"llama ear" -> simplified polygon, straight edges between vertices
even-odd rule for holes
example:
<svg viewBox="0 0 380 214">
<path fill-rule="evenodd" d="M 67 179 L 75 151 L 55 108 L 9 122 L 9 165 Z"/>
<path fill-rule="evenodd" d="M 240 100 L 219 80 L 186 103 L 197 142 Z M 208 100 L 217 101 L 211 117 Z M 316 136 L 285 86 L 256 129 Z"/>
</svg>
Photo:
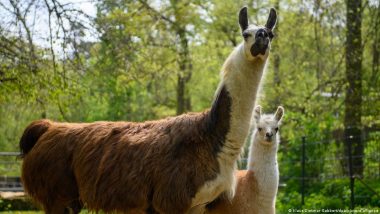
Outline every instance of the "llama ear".
<svg viewBox="0 0 380 214">
<path fill-rule="evenodd" d="M 284 114 L 284 108 L 281 106 L 280 105 L 277 109 L 277 110 L 275 114 L 275 118 L 278 122 L 281 121 L 282 118 Z"/>
<path fill-rule="evenodd" d="M 256 123 L 260 120 L 261 116 L 261 106 L 259 105 L 255 107 L 254 110 L 254 118 L 256 122 Z"/>
<path fill-rule="evenodd" d="M 270 13 L 267 21 L 265 25 L 265 27 L 271 30 L 273 30 L 276 24 L 277 20 L 277 13 L 275 9 L 273 8 L 271 8 L 270 11 Z"/>
<path fill-rule="evenodd" d="M 248 17 L 247 8 L 246 6 L 242 8 L 241 7 L 239 14 L 239 24 L 242 32 L 248 28 Z"/>
</svg>

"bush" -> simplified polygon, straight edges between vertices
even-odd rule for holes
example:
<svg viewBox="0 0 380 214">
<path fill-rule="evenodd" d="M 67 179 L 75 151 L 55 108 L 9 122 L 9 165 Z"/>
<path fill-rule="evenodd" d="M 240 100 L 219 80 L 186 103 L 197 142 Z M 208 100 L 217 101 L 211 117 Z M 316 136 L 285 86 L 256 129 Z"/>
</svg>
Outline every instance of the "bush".
<svg viewBox="0 0 380 214">
<path fill-rule="evenodd" d="M 37 210 L 37 208 L 29 199 L 25 198 L 20 198 L 18 199 L 0 199 L 0 211 L 6 211 L 23 210 Z"/>
<path fill-rule="evenodd" d="M 320 194 L 314 194 L 315 193 L 312 194 L 306 198 L 304 208 L 313 209 L 332 209 L 347 208 L 344 204 L 341 198 L 332 198 L 330 195 L 330 197 Z"/>
<path fill-rule="evenodd" d="M 289 209 L 330 209 L 348 209 L 350 205 L 350 190 L 349 186 L 350 184 L 348 179 L 341 179 L 339 180 L 332 180 L 324 182 L 309 183 L 309 188 L 306 189 L 305 202 L 304 206 L 301 205 L 301 195 L 297 190 L 300 188 L 296 186 L 288 186 L 283 189 L 280 189 L 277 198 L 276 209 L 277 207 L 277 213 L 288 213 Z M 357 180 L 355 182 L 355 208 L 364 208 L 368 209 L 373 208 L 380 208 L 380 200 L 379 196 L 370 190 L 363 184 Z M 378 193 L 380 193 L 380 182 L 377 180 L 365 181 L 365 183 Z"/>
</svg>

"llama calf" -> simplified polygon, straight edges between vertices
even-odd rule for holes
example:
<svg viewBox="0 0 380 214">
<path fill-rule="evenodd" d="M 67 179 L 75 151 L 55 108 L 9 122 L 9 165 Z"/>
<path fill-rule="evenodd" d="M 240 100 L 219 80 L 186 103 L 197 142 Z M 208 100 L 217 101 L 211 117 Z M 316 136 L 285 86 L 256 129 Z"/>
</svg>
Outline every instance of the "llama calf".
<svg viewBox="0 0 380 214">
<path fill-rule="evenodd" d="M 279 127 L 284 111 L 283 107 L 278 107 L 277 112 L 273 115 L 261 115 L 261 108 L 259 106 L 255 108 L 255 118 L 257 127 L 253 134 L 248 161 L 248 170 L 240 170 L 236 175 L 238 182 L 235 196 L 231 201 L 227 199 L 221 198 L 210 204 L 206 213 L 211 214 L 219 213 L 228 214 L 275 214 L 275 203 L 279 180 L 279 174 L 277 162 L 277 153 L 279 142 Z"/>
<path fill-rule="evenodd" d="M 217 90 L 211 109 L 201 113 L 191 113 L 156 121 L 150 121 L 142 123 L 124 122 L 64 123 L 41 120 L 31 123 L 25 130 L 20 142 L 20 148 L 23 156 L 22 179 L 25 190 L 31 197 L 42 204 L 46 213 L 63 214 L 66 208 L 71 208 L 75 214 L 79 212 L 84 204 L 91 210 L 98 211 L 132 213 L 187 213 L 192 207 L 212 201 L 223 192 L 228 192 L 232 196 L 235 188 L 234 175 L 236 163 L 249 130 L 252 111 L 269 53 L 272 30 L 276 22 L 276 11 L 272 9 L 265 27 L 248 26 L 247 8 L 242 8 L 239 15 L 239 21 L 243 34 L 244 40 L 230 55 L 224 64 L 222 71 L 222 80 Z"/>
</svg>

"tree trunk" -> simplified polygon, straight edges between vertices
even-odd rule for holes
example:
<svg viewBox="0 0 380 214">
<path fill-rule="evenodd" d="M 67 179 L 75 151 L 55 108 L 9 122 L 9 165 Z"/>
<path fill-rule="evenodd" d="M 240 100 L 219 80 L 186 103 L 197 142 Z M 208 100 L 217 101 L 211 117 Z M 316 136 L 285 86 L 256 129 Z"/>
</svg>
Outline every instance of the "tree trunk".
<svg viewBox="0 0 380 214">
<path fill-rule="evenodd" d="M 178 59 L 179 68 L 177 84 L 177 115 L 187 112 L 191 110 L 191 101 L 189 91 L 187 85 L 191 78 L 192 72 L 192 65 L 188 45 L 188 40 L 186 34 L 185 27 L 177 27 L 177 35 L 180 41 L 178 53 L 179 56 Z"/>
<path fill-rule="evenodd" d="M 363 165 L 364 147 L 361 135 L 361 119 L 362 111 L 361 113 L 362 99 L 362 51 L 361 25 L 362 19 L 362 0 L 346 0 L 347 11 L 346 12 L 347 23 L 346 44 L 346 76 L 348 85 L 346 89 L 344 126 L 345 128 L 345 154 L 348 154 L 349 144 L 351 144 L 352 164 L 352 170 L 353 174 L 361 176 L 363 175 Z M 348 173 L 349 168 L 347 167 L 344 172 Z"/>
<path fill-rule="evenodd" d="M 280 85 L 281 81 L 280 74 L 280 63 L 281 61 L 279 51 L 280 50 L 279 45 L 279 41 L 276 39 L 279 38 L 280 31 L 279 24 L 279 20 L 277 20 L 275 32 L 275 34 L 277 38 L 274 38 L 273 47 L 273 57 L 274 63 L 273 61 L 274 78 L 273 78 L 275 89 L 275 93 L 278 94 L 280 93 Z M 275 96 L 275 99 L 273 103 L 273 107 L 276 107 L 282 104 L 281 103 L 280 96 Z M 279 17 L 280 7 L 280 0 L 276 0 L 275 3 L 275 9 L 277 10 L 277 14 Z"/>
<path fill-rule="evenodd" d="M 375 81 L 374 82 L 374 84 L 371 84 L 372 87 L 376 86 L 376 82 L 379 69 L 380 65 L 380 34 L 379 29 L 380 23 L 376 23 L 374 34 L 373 42 L 372 47 L 372 69 L 371 80 Z M 378 17 L 376 21 L 379 22 L 380 20 Z"/>
</svg>

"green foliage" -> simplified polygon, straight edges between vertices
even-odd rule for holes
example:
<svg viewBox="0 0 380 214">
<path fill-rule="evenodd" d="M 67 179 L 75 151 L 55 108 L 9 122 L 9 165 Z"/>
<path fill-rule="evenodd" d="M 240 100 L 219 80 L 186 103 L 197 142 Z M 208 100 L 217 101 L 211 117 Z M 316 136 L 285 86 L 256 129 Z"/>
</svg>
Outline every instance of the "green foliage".
<svg viewBox="0 0 380 214">
<path fill-rule="evenodd" d="M 289 209 L 298 208 L 300 207 L 301 196 L 300 195 L 297 191 L 288 191 L 286 192 L 281 189 L 277 195 L 276 207 L 277 213 L 287 213 Z"/>
<path fill-rule="evenodd" d="M 326 196 L 318 194 L 311 194 L 307 199 L 305 202 L 305 207 L 307 207 L 310 209 L 336 209 L 343 208 L 344 206 L 340 199 L 336 198 L 333 198 Z"/>
<path fill-rule="evenodd" d="M 301 194 L 297 191 L 292 191 L 292 187 L 288 185 L 279 191 L 276 204 L 277 213 L 288 213 L 289 208 L 290 209 L 349 209 L 350 199 L 349 179 L 338 179 L 317 183 L 314 185 L 308 186 L 306 195 L 305 196 L 305 205 L 301 206 Z M 356 209 L 364 208 L 368 209 L 373 208 L 380 209 L 380 198 L 357 180 L 355 183 L 355 193 L 358 196 L 355 200 Z M 380 185 L 378 180 L 366 180 L 365 183 L 378 192 L 380 192 Z"/>
<path fill-rule="evenodd" d="M 190 1 L 170 2 L 153 6 L 143 1 L 129 1 L 121 0 L 116 2 L 100 0 L 97 4 L 98 12 L 93 24 L 101 38 L 96 42 L 79 44 L 79 57 L 75 58 L 69 63 L 58 61 L 55 66 L 51 63 L 48 50 L 36 46 L 38 69 L 35 73 L 29 72 L 27 64 L 16 65 L 10 60 L 0 61 L 7 76 L 18 76 L 21 82 L 3 82 L 0 88 L 1 121 L 0 134 L 0 146 L 11 149 L 16 142 L 23 127 L 33 119 L 44 117 L 62 121 L 129 120 L 140 121 L 174 115 L 177 103 L 176 96 L 177 77 L 179 70 L 178 57 L 181 52 L 176 28 L 186 26 L 186 37 L 189 41 L 190 56 L 192 64 L 192 74 L 188 87 L 192 111 L 201 111 L 209 107 L 219 80 L 219 73 L 223 62 L 234 47 L 242 41 L 237 23 L 236 11 L 247 2 L 225 1 Z M 341 1 L 317 3 L 293 1 L 279 1 L 279 23 L 275 33 L 279 35 L 273 40 L 272 55 L 259 102 L 269 111 L 280 105 L 285 106 L 286 112 L 282 134 L 283 139 L 294 139 L 304 136 L 321 139 L 331 138 L 330 131 L 342 128 L 345 80 L 344 53 L 345 26 L 342 18 L 345 13 L 345 3 Z M 363 111 L 365 115 L 363 120 L 367 126 L 375 126 L 379 113 L 379 84 L 376 84 L 379 78 L 372 61 L 373 45 L 378 33 L 373 27 L 379 21 L 370 15 L 376 14 L 375 5 L 364 9 L 363 32 L 369 32 L 364 43 L 363 71 L 364 99 Z M 268 9 L 275 1 L 254 2 L 249 12 L 252 23 L 264 23 L 267 15 Z M 167 20 L 175 16 L 179 19 L 174 24 Z M 279 57 L 279 65 L 275 64 L 275 57 Z M 13 118 L 16 114 L 22 115 L 19 119 Z"/>
<path fill-rule="evenodd" d="M 0 211 L 5 211 L 24 210 L 37 210 L 36 206 L 30 201 L 30 200 L 21 198 L 19 199 L 11 199 L 13 200 L 5 199 L 0 199 Z"/>
<path fill-rule="evenodd" d="M 191 111 L 202 111 L 210 107 L 215 91 L 220 79 L 219 74 L 223 63 L 232 49 L 242 41 L 241 34 L 237 21 L 237 10 L 244 5 L 248 5 L 250 18 L 253 23 L 264 25 L 270 7 L 278 4 L 279 20 L 272 46 L 270 62 L 263 83 L 258 103 L 268 112 L 274 111 L 278 105 L 284 106 L 286 111 L 281 132 L 282 142 L 278 158 L 282 177 L 301 175 L 301 137 L 306 136 L 307 159 L 311 160 L 340 157 L 343 153 L 343 146 L 333 133 L 341 133 L 344 119 L 344 103 L 347 84 L 345 73 L 345 43 L 346 27 L 345 20 L 346 6 L 344 0 L 332 1 L 241 1 L 223 0 L 140 1 L 101 1 L 97 2 L 97 14 L 95 20 L 89 20 L 99 37 L 95 42 L 78 41 L 76 52 L 67 56 L 56 54 L 54 63 L 51 50 L 34 43 L 35 57 L 30 57 L 27 39 L 7 33 L 7 26 L 0 22 L 0 151 L 17 151 L 19 138 L 27 124 L 36 119 L 45 118 L 60 121 L 90 122 L 100 120 L 121 120 L 138 121 L 151 120 L 175 115 L 177 106 L 177 80 L 183 73 L 181 66 L 184 49 L 181 38 L 187 40 L 191 77 L 186 86 L 186 92 L 190 98 Z M 378 1 L 368 1 L 363 9 L 362 32 L 363 36 L 362 123 L 364 129 L 378 130 L 380 121 L 380 75 L 378 58 L 380 39 Z M 306 207 L 313 208 L 320 207 L 348 207 L 348 185 L 346 181 L 328 181 L 321 184 L 307 182 Z M 300 207 L 300 181 L 295 179 L 286 180 L 287 186 L 279 192 L 277 208 L 284 214 L 289 207 Z M 372 176 L 370 169 L 379 166 L 378 155 L 380 138 L 378 132 L 370 131 L 370 136 L 366 136 L 364 177 Z M 325 179 L 330 174 L 342 175 L 341 162 L 316 161 L 306 166 L 308 175 Z M 360 206 L 379 207 L 379 199 L 357 182 L 358 193 L 372 197 L 356 200 Z M 72 26 L 71 32 L 81 32 L 83 28 Z M 375 181 L 370 183 L 380 193 L 379 185 Z M 68 42 L 62 46 L 75 45 Z M 20 173 L 17 169 L 12 175 Z"/>
</svg>

